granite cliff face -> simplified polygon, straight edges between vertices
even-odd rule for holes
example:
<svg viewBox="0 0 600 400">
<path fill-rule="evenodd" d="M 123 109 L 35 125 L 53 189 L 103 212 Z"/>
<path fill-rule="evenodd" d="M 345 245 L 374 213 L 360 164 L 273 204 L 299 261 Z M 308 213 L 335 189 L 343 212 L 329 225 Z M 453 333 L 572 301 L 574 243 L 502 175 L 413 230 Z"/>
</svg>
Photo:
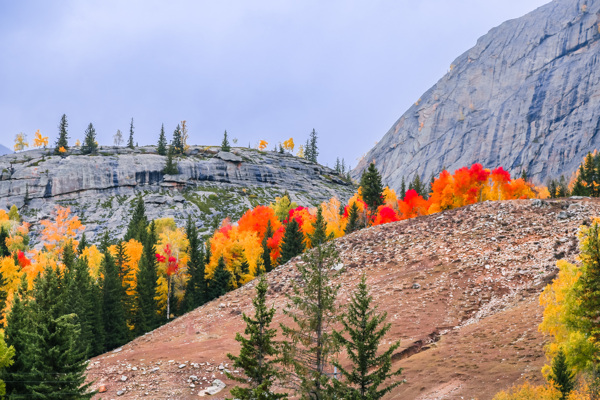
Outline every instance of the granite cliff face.
<svg viewBox="0 0 600 400">
<path fill-rule="evenodd" d="M 219 152 L 215 148 L 191 147 L 188 155 L 177 159 L 179 174 L 166 176 L 162 172 L 167 158 L 157 155 L 154 147 L 144 147 L 134 150 L 110 148 L 100 148 L 98 155 L 72 155 L 61 157 L 39 150 L 0 156 L 0 208 L 7 209 L 13 204 L 17 205 L 25 220 L 33 223 L 34 234 L 39 220 L 50 217 L 56 205 L 69 206 L 86 224 L 86 235 L 93 237 L 107 228 L 118 236 L 122 234 L 129 218 L 132 205 L 138 195 L 143 197 L 149 218 L 173 217 L 180 225 L 191 214 L 203 233 L 208 234 L 226 216 L 236 219 L 249 207 L 260 204 L 267 204 L 287 191 L 292 199 L 303 205 L 312 205 L 335 196 L 346 201 L 352 194 L 355 187 L 338 177 L 335 171 L 293 156 L 240 148 L 230 153 Z"/>
<path fill-rule="evenodd" d="M 425 178 L 446 168 L 450 171 L 477 162 L 489 168 L 501 166 L 515 174 L 526 168 L 536 182 L 544 182 L 549 178 L 573 172 L 586 153 L 600 148 L 600 32 L 600 0 L 556 0 L 520 18 L 504 22 L 479 39 L 476 45 L 453 62 L 448 73 L 423 95 L 391 128 L 374 148 L 369 151 L 353 172 L 353 177 L 359 177 L 366 166 L 374 159 L 386 183 L 398 190 L 403 176 L 410 180 L 416 173 Z"/>
</svg>

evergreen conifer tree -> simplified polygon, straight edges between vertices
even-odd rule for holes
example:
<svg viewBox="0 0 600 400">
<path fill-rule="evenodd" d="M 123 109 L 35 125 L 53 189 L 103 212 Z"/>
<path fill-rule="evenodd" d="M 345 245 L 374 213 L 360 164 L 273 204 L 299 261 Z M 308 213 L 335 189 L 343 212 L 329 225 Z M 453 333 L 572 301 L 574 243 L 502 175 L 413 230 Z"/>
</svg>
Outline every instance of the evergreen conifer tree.
<svg viewBox="0 0 600 400">
<path fill-rule="evenodd" d="M 586 173 L 583 163 L 579 168 L 579 172 L 574 184 L 572 192 L 572 196 L 589 196 L 589 189 L 586 185 L 585 179 L 586 177 Z"/>
<path fill-rule="evenodd" d="M 119 271 L 111 254 L 107 250 L 102 261 L 102 268 L 103 276 L 102 285 L 103 307 L 103 314 L 105 338 L 105 350 L 112 350 L 127 342 L 129 335 L 129 329 L 127 325 L 126 315 L 126 311 L 122 302 L 122 294 L 123 290 L 119 276 Z"/>
<path fill-rule="evenodd" d="M 68 141 L 68 131 L 67 133 L 68 124 L 66 114 L 63 114 L 60 121 L 59 128 L 59 135 L 56 142 L 55 146 L 54 153 L 60 155 L 61 153 L 60 149 L 69 150 Z"/>
<path fill-rule="evenodd" d="M 424 198 L 428 196 L 427 190 L 425 186 L 422 182 L 420 177 L 419 174 L 415 174 L 413 180 L 409 185 L 409 190 L 412 189 L 416 191 L 419 195 L 424 197 Z"/>
<path fill-rule="evenodd" d="M 134 140 L 133 138 L 134 134 L 134 130 L 133 119 L 132 117 L 130 124 L 130 129 L 128 141 L 127 145 L 130 149 L 134 149 Z"/>
<path fill-rule="evenodd" d="M 189 242 L 188 251 L 189 259 L 187 268 L 189 277 L 186 286 L 183 302 L 185 311 L 190 311 L 204 304 L 207 287 L 205 276 L 205 263 L 203 247 L 198 236 L 198 230 L 189 215 L 186 226 L 186 234 Z"/>
<path fill-rule="evenodd" d="M 328 396 L 328 380 L 327 369 L 329 358 L 337 352 L 337 346 L 331 331 L 331 326 L 338 318 L 336 299 L 339 286 L 331 284 L 334 272 L 332 267 L 339 262 L 339 256 L 332 242 L 328 242 L 315 248 L 302 256 L 303 263 L 298 263 L 297 268 L 300 275 L 292 290 L 292 294 L 287 295 L 289 303 L 283 313 L 294 321 L 294 326 L 288 326 L 280 324 L 283 334 L 288 339 L 283 344 L 282 360 L 287 374 L 286 379 L 303 399 L 328 399 L 333 397 Z"/>
<path fill-rule="evenodd" d="M 6 244 L 6 240 L 9 236 L 7 231 L 4 227 L 0 227 L 0 258 L 5 257 L 10 255 L 10 253 Z"/>
<path fill-rule="evenodd" d="M 269 310 L 266 305 L 266 296 L 268 289 L 266 278 L 262 276 L 256 286 L 256 295 L 252 301 L 255 310 L 254 319 L 243 312 L 242 317 L 246 325 L 245 332 L 246 338 L 239 333 L 236 334 L 236 339 L 241 345 L 239 357 L 227 353 L 228 358 L 233 361 L 233 367 L 243 370 L 243 377 L 235 376 L 227 372 L 229 378 L 242 383 L 247 387 L 235 387 L 230 391 L 233 397 L 242 400 L 266 400 L 285 399 L 288 395 L 272 393 L 272 385 L 279 375 L 276 365 L 276 359 L 279 353 L 274 339 L 276 335 L 276 329 L 269 328 L 276 310 L 272 306 Z"/>
<path fill-rule="evenodd" d="M 312 150 L 310 142 L 310 137 L 309 140 L 308 138 L 304 147 L 304 157 L 306 160 L 311 161 L 313 160 Z"/>
<path fill-rule="evenodd" d="M 164 130 L 164 124 L 162 124 L 157 147 L 157 153 L 160 155 L 165 156 L 167 153 L 167 142 Z"/>
<path fill-rule="evenodd" d="M 300 227 L 296 219 L 292 218 L 286 226 L 280 249 L 280 255 L 279 264 L 284 264 L 292 258 L 302 253 L 306 247 L 304 237 Z"/>
<path fill-rule="evenodd" d="M 87 392 L 90 384 L 85 384 L 86 357 L 78 343 L 80 335 L 80 328 L 76 314 L 67 313 L 71 306 L 66 303 L 65 292 L 62 288 L 63 280 L 58 269 L 47 267 L 42 275 L 38 275 L 35 281 L 33 293 L 34 299 L 32 304 L 33 328 L 31 337 L 33 344 L 33 359 L 29 380 L 25 385 L 32 398 L 43 399 L 90 399 L 94 393 Z"/>
<path fill-rule="evenodd" d="M 231 150 L 230 144 L 229 144 L 227 131 L 225 129 L 223 140 L 221 146 L 221 151 L 228 152 L 232 151 Z"/>
<path fill-rule="evenodd" d="M 87 128 L 85 132 L 85 136 L 83 144 L 81 148 L 82 154 L 96 154 L 98 146 L 96 142 L 96 133 L 92 123 L 90 123 Z"/>
<path fill-rule="evenodd" d="M 125 313 L 127 321 L 132 323 L 133 317 L 133 311 L 135 304 L 134 300 L 128 294 L 131 288 L 130 284 L 127 280 L 127 276 L 130 274 L 131 270 L 129 266 L 129 258 L 126 252 L 126 249 L 123 242 L 119 241 L 116 246 L 116 253 L 114 259 L 115 264 L 117 268 L 119 279 L 121 283 L 121 300 Z"/>
<path fill-rule="evenodd" d="M 82 233 L 82 236 L 79 242 L 77 249 L 78 254 L 80 254 L 81 255 L 84 250 L 88 245 L 87 239 L 85 233 L 86 232 Z"/>
<path fill-rule="evenodd" d="M 380 399 L 401 383 L 397 381 L 381 388 L 388 379 L 401 374 L 402 368 L 392 373 L 392 355 L 400 345 L 399 340 L 382 353 L 378 350 L 384 336 L 391 327 L 390 323 L 385 324 L 387 313 L 377 314 L 375 308 L 371 305 L 373 299 L 368 290 L 366 283 L 366 278 L 364 274 L 357 289 L 352 296 L 345 313 L 341 319 L 344 329 L 340 332 L 334 330 L 333 335 L 335 339 L 347 352 L 351 367 L 346 369 L 337 361 L 332 362 L 339 370 L 344 380 L 333 380 L 333 386 L 338 398 L 351 399 L 366 399 L 373 400 Z"/>
<path fill-rule="evenodd" d="M 313 128 L 312 132 L 311 132 L 309 137 L 310 155 L 310 161 L 317 163 L 318 155 L 319 153 L 317 143 L 317 134 L 314 128 Z"/>
<path fill-rule="evenodd" d="M 179 173 L 176 161 L 174 160 L 175 150 L 173 146 L 169 146 L 165 168 L 163 169 L 163 173 L 167 175 L 175 175 Z"/>
<path fill-rule="evenodd" d="M 156 294 L 157 282 L 158 277 L 156 260 L 155 256 L 156 252 L 156 245 L 158 240 L 154 223 L 153 221 L 149 227 L 149 232 L 143 243 L 143 253 L 141 258 L 137 275 L 136 295 L 135 297 L 136 305 L 134 319 L 134 331 L 136 335 L 141 335 L 155 328 L 158 324 L 157 305 L 155 298 Z"/>
<path fill-rule="evenodd" d="M 135 202 L 135 207 L 124 238 L 123 240 L 127 242 L 131 239 L 134 239 L 138 241 L 143 243 L 143 238 L 145 234 L 148 225 L 148 221 L 145 212 L 145 204 L 143 199 L 140 195 Z"/>
<path fill-rule="evenodd" d="M 350 208 L 348 217 L 348 221 L 345 230 L 345 234 L 349 234 L 359 229 L 360 229 L 359 214 L 359 210 L 357 205 L 356 202 L 353 202 L 351 207 Z"/>
<path fill-rule="evenodd" d="M 341 165 L 339 157 L 336 157 L 336 163 L 334 168 L 337 173 L 341 173 Z"/>
<path fill-rule="evenodd" d="M 33 329 L 33 321 L 29 298 L 28 299 L 27 278 L 24 273 L 21 279 L 21 283 L 17 292 L 14 296 L 12 307 L 7 317 L 7 326 L 5 330 L 5 339 L 7 344 L 15 349 L 15 354 L 14 363 L 8 367 L 2 377 L 6 384 L 6 391 L 10 398 L 27 398 L 29 392 L 26 386 L 31 377 L 29 375 L 33 365 L 33 349 L 34 343 L 31 333 Z"/>
<path fill-rule="evenodd" d="M 556 387 L 561 393 L 561 400 L 566 400 L 568 397 L 570 392 L 575 388 L 576 380 L 574 374 L 569 367 L 567 362 L 565 354 L 561 348 L 556 355 L 552 358 L 550 380 L 553 381 Z"/>
<path fill-rule="evenodd" d="M 172 140 L 171 144 L 171 148 L 173 149 L 174 154 L 183 154 L 184 152 L 184 143 L 183 145 L 181 126 L 180 127 L 179 123 L 174 131 Z"/>
<path fill-rule="evenodd" d="M 329 240 L 333 239 L 333 234 L 327 235 L 326 231 L 327 225 L 322 214 L 322 209 L 320 205 L 317 208 L 317 215 L 315 221 L 312 225 L 313 225 L 314 230 L 312 234 L 308 235 L 311 242 L 311 247 L 316 247 L 324 243 Z"/>
<path fill-rule="evenodd" d="M 270 220 L 268 220 L 266 229 L 265 234 L 262 241 L 262 249 L 263 251 L 261 256 L 264 269 L 266 273 L 270 272 L 272 269 L 271 254 L 271 250 L 268 245 L 268 240 L 273 237 L 273 233 L 272 226 Z"/>
<path fill-rule="evenodd" d="M 217 298 L 225 294 L 232 289 L 231 280 L 232 282 L 232 276 L 226 266 L 224 258 L 220 257 L 212 278 L 209 283 L 209 299 L 212 300 Z"/>
<path fill-rule="evenodd" d="M 557 197 L 566 197 L 570 196 L 570 195 L 567 182 L 564 176 L 565 175 L 561 175 L 559 182 L 557 193 Z"/>
<path fill-rule="evenodd" d="M 383 195 L 383 186 L 381 180 L 381 176 L 376 168 L 374 163 L 371 163 L 366 171 L 362 175 L 360 183 L 363 199 L 367 205 L 371 213 L 376 213 L 378 207 L 384 204 Z"/>
<path fill-rule="evenodd" d="M 557 196 L 558 186 L 558 182 L 555 180 L 557 179 L 552 179 L 548 181 L 547 185 L 549 193 L 551 198 L 556 198 Z"/>
</svg>

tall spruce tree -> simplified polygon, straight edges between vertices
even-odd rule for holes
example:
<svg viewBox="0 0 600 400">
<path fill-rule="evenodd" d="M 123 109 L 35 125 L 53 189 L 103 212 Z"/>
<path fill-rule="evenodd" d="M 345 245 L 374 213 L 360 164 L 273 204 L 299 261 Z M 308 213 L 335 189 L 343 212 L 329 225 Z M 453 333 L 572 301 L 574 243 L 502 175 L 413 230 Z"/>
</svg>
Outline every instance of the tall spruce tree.
<svg viewBox="0 0 600 400">
<path fill-rule="evenodd" d="M 59 135 L 56 142 L 55 146 L 54 153 L 60 155 L 61 153 L 60 149 L 69 150 L 68 141 L 69 137 L 67 132 L 68 124 L 66 114 L 63 114 L 60 121 L 59 126 Z"/>
<path fill-rule="evenodd" d="M 309 154 L 310 154 L 310 158 L 309 160 L 315 163 L 317 163 L 319 151 L 318 152 L 317 139 L 317 134 L 314 128 L 313 129 L 309 136 L 309 145 L 310 149 Z"/>
<path fill-rule="evenodd" d="M 129 338 L 129 329 L 127 325 L 126 312 L 125 308 L 122 302 L 122 296 L 123 290 L 117 266 L 111 254 L 107 250 L 104 254 L 101 267 L 103 274 L 102 285 L 103 307 L 103 314 L 105 338 L 105 350 L 107 351 L 118 347 L 127 342 Z"/>
<path fill-rule="evenodd" d="M 133 123 L 134 121 L 132 117 L 130 124 L 130 128 L 128 141 L 127 145 L 130 149 L 134 149 L 134 127 Z"/>
<path fill-rule="evenodd" d="M 169 146 L 169 148 L 167 154 L 167 158 L 165 166 L 162 172 L 167 175 L 175 175 L 179 173 L 176 161 L 174 159 L 175 154 L 175 150 L 173 146 Z"/>
<path fill-rule="evenodd" d="M 85 131 L 85 135 L 83 144 L 81 148 L 82 154 L 96 154 L 98 146 L 96 140 L 96 133 L 92 123 L 90 123 Z"/>
<path fill-rule="evenodd" d="M 12 346 L 15 350 L 15 354 L 14 363 L 1 375 L 6 384 L 6 391 L 10 398 L 27 398 L 29 392 L 26 385 L 31 378 L 30 373 L 33 366 L 34 357 L 33 348 L 35 344 L 32 336 L 33 326 L 34 322 L 29 298 L 27 278 L 23 273 L 18 291 L 14 294 L 13 303 L 11 309 L 7 316 L 7 326 L 5 330 L 5 338 L 7 345 Z"/>
<path fill-rule="evenodd" d="M 198 229 L 189 215 L 186 226 L 186 234 L 189 242 L 188 251 L 189 260 L 187 265 L 189 278 L 187 282 L 183 302 L 185 311 L 190 311 L 204 304 L 207 289 L 207 285 L 205 277 L 205 262 L 203 249 L 204 247 L 201 243 L 198 234 Z"/>
<path fill-rule="evenodd" d="M 327 225 L 324 219 L 322 212 L 322 207 L 319 205 L 317 208 L 317 213 L 316 218 L 313 224 L 313 233 L 308 235 L 311 242 L 311 247 L 315 247 L 320 245 L 324 243 L 329 240 L 333 239 L 333 233 L 327 235 L 326 231 L 327 229 Z"/>
<path fill-rule="evenodd" d="M 244 384 L 246 387 L 235 386 L 230 392 L 233 397 L 242 400 L 266 400 L 285 399 L 288 395 L 275 393 L 271 390 L 275 380 L 279 378 L 279 373 L 276 365 L 279 352 L 275 341 L 276 329 L 270 328 L 275 312 L 274 306 L 268 309 L 266 305 L 266 296 L 268 289 L 266 278 L 262 276 L 256 286 L 256 295 L 252 301 L 255 311 L 254 318 L 250 317 L 243 313 L 242 317 L 246 325 L 245 332 L 246 338 L 237 332 L 235 339 L 241 344 L 239 356 L 227 354 L 228 358 L 233 361 L 233 368 L 243 369 L 243 376 L 235 376 L 227 372 L 228 378 Z"/>
<path fill-rule="evenodd" d="M 313 160 L 312 150 L 310 141 L 310 137 L 306 142 L 304 148 L 304 159 L 311 161 Z"/>
<path fill-rule="evenodd" d="M 143 198 L 140 196 L 138 196 L 134 206 L 133 213 L 123 240 L 126 241 L 133 239 L 143 243 L 143 236 L 145 235 L 148 224 L 148 220 L 145 213 L 145 204 Z"/>
<path fill-rule="evenodd" d="M 221 146 L 221 151 L 228 152 L 232 151 L 231 150 L 230 144 L 229 144 L 227 131 L 225 129 L 223 140 Z"/>
<path fill-rule="evenodd" d="M 306 246 L 303 234 L 299 225 L 300 224 L 293 217 L 286 226 L 280 249 L 280 253 L 279 264 L 284 264 L 292 258 L 300 254 L 305 250 Z"/>
<path fill-rule="evenodd" d="M 359 212 L 358 206 L 357 206 L 356 202 L 353 202 L 351 207 L 350 208 L 348 217 L 348 221 L 345 230 L 345 234 L 349 234 L 359 229 L 360 229 Z"/>
<path fill-rule="evenodd" d="M 143 251 L 136 278 L 137 282 L 135 300 L 136 304 L 134 318 L 134 332 L 137 336 L 143 334 L 155 328 L 158 324 L 157 304 L 155 299 L 158 279 L 156 256 L 156 246 L 158 239 L 154 222 L 149 225 L 148 233 L 143 242 Z"/>
<path fill-rule="evenodd" d="M 232 275 L 229 271 L 226 266 L 225 259 L 221 256 L 218 261 L 218 263 L 212 278 L 209 282 L 209 286 L 208 290 L 209 294 L 209 300 L 215 299 L 225 294 L 233 288 L 232 284 Z"/>
<path fill-rule="evenodd" d="M 180 127 L 179 123 L 174 131 L 172 140 L 171 144 L 171 148 L 173 149 L 174 154 L 183 154 L 184 152 L 184 146 L 182 136 L 181 125 Z"/>
<path fill-rule="evenodd" d="M 268 220 L 266 230 L 261 244 L 262 246 L 262 254 L 261 256 L 264 269 L 266 273 L 270 272 L 272 270 L 271 251 L 268 245 L 268 240 L 272 238 L 273 234 L 272 224 L 270 220 Z"/>
<path fill-rule="evenodd" d="M 160 155 L 165 156 L 167 153 L 167 142 L 164 130 L 164 124 L 162 124 L 157 147 L 157 153 Z"/>
<path fill-rule="evenodd" d="M 383 193 L 383 187 L 380 175 L 374 163 L 371 163 L 366 171 L 362 174 L 360 183 L 362 196 L 371 213 L 376 213 L 378 207 L 384 204 Z"/>
<path fill-rule="evenodd" d="M 10 253 L 6 244 L 6 239 L 8 239 L 9 235 L 7 229 L 3 228 L 5 227 L 0 227 L 0 258 L 5 257 L 10 255 Z"/>
<path fill-rule="evenodd" d="M 561 393 L 561 400 L 566 400 L 568 397 L 570 392 L 575 388 L 576 380 L 575 375 L 572 371 L 567 362 L 566 356 L 562 349 L 560 349 L 557 354 L 553 357 L 551 367 L 550 380 L 553 381 L 556 387 Z"/>
<path fill-rule="evenodd" d="M 134 299 L 127 293 L 131 291 L 131 285 L 128 279 L 131 269 L 129 265 L 130 258 L 127 254 L 124 243 L 126 242 L 119 241 L 116 246 L 116 253 L 114 257 L 114 261 L 116 266 L 121 284 L 121 302 L 123 306 L 128 324 L 133 322 L 133 315 L 135 304 Z"/>
<path fill-rule="evenodd" d="M 390 330 L 391 324 L 385 322 L 388 313 L 378 314 L 376 308 L 372 306 L 373 299 L 366 284 L 366 278 L 363 274 L 362 279 L 353 295 L 341 320 L 344 329 L 340 331 L 333 331 L 334 338 L 346 350 L 350 363 L 350 368 L 343 367 L 338 361 L 332 362 L 339 370 L 343 378 L 342 380 L 334 380 L 332 386 L 338 398 L 349 399 L 366 399 L 373 400 L 380 399 L 394 388 L 402 383 L 400 380 L 383 387 L 389 379 L 401 374 L 402 368 L 392 372 L 392 354 L 401 345 L 399 340 L 382 353 L 378 350 L 384 335 Z"/>
<path fill-rule="evenodd" d="M 77 320 L 77 314 L 67 313 L 71 306 L 66 303 L 65 292 L 62 287 L 63 279 L 58 269 L 47 267 L 44 272 L 36 278 L 33 291 L 34 299 L 32 305 L 33 329 L 31 337 L 33 344 L 33 360 L 31 368 L 29 381 L 25 386 L 33 399 L 90 399 L 94 393 L 89 392 L 90 383 L 85 383 L 86 356 L 78 343 L 81 329 Z"/>
<path fill-rule="evenodd" d="M 339 256 L 332 242 L 327 242 L 304 254 L 302 258 L 303 263 L 298 263 L 296 267 L 300 275 L 292 290 L 292 294 L 287 295 L 289 303 L 283 313 L 294 321 L 292 326 L 280 324 L 284 336 L 287 340 L 283 343 L 282 361 L 285 368 L 286 380 L 290 385 L 303 399 L 329 399 L 333 398 L 328 392 L 328 384 L 329 360 L 337 351 L 337 346 L 331 331 L 332 324 L 338 320 L 338 309 L 335 302 L 340 285 L 331 284 L 334 273 L 333 266 L 339 263 Z"/>
</svg>

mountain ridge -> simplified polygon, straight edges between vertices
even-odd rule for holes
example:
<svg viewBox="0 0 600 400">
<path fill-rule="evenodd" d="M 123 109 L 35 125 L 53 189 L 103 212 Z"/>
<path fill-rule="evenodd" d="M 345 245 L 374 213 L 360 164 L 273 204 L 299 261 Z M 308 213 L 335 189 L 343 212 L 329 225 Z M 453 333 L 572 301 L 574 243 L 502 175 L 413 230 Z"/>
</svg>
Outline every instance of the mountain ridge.
<svg viewBox="0 0 600 400">
<path fill-rule="evenodd" d="M 600 93 L 597 85 L 600 75 L 595 67 L 599 59 L 600 47 L 599 19 L 600 3 L 575 0 L 555 0 L 519 18 L 506 21 L 478 39 L 476 45 L 455 59 L 448 73 L 422 95 L 420 99 L 401 116 L 379 142 L 362 159 L 352 173 L 356 179 L 371 161 L 375 161 L 386 183 L 398 190 L 403 176 L 408 181 L 418 173 L 423 180 L 445 168 L 452 170 L 478 162 L 489 168 L 502 166 L 513 174 L 526 170 L 536 183 L 544 183 L 546 179 L 573 172 L 586 153 L 600 147 Z"/>
</svg>

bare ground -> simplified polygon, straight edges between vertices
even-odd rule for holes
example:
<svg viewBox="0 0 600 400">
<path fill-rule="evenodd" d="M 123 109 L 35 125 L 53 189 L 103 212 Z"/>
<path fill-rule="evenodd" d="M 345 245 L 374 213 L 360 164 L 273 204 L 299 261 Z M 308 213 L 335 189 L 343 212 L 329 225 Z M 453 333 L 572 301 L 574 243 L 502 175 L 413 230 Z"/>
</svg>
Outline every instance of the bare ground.
<svg viewBox="0 0 600 400">
<path fill-rule="evenodd" d="M 384 343 L 401 339 L 402 346 L 394 355 L 394 368 L 404 368 L 400 379 L 407 380 L 386 397 L 392 399 L 444 400 L 449 399 L 491 399 L 495 393 L 516 383 L 543 381 L 540 370 L 545 361 L 543 347 L 547 339 L 537 329 L 543 311 L 538 303 L 539 294 L 556 274 L 556 260 L 563 257 L 575 263 L 578 252 L 576 232 L 581 224 L 598 215 L 600 202 L 593 200 L 561 200 L 545 202 L 522 200 L 506 202 L 487 202 L 441 213 L 363 230 L 335 241 L 345 265 L 337 279 L 342 285 L 339 296 L 341 306 L 345 304 L 361 277 L 365 273 L 379 309 L 387 312 L 392 327 Z M 95 389 L 104 386 L 108 390 L 95 398 L 193 399 L 216 378 L 226 382 L 228 389 L 212 397 L 219 399 L 224 397 L 233 383 L 222 372 L 232 369 L 226 353 L 238 353 L 239 347 L 233 336 L 244 328 L 240 312 L 252 313 L 251 301 L 254 291 L 253 282 L 195 310 L 113 352 L 96 357 L 89 362 L 88 375 Z M 281 310 L 286 303 L 285 295 L 297 275 L 294 259 L 268 275 L 270 287 L 268 302 L 277 308 L 276 323 L 284 320 Z"/>
</svg>

